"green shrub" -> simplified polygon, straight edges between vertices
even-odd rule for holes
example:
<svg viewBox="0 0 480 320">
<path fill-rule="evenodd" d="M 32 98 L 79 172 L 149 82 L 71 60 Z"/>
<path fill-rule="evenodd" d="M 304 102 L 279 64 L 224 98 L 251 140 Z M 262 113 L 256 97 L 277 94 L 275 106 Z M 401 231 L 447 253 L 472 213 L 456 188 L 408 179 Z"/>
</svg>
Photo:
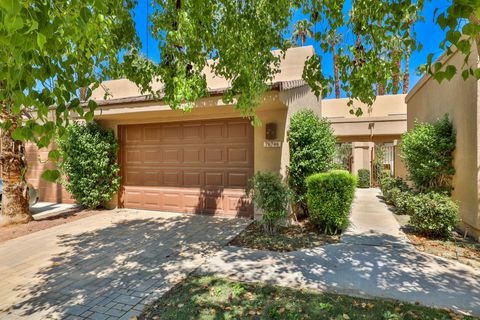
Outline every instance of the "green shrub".
<svg viewBox="0 0 480 320">
<path fill-rule="evenodd" d="M 408 209 L 411 216 L 410 223 L 420 232 L 428 236 L 449 237 L 452 231 L 459 221 L 458 215 L 459 209 L 458 204 L 453 201 L 448 195 L 432 192 L 422 194 L 418 194 L 412 197 L 409 202 Z"/>
<path fill-rule="evenodd" d="M 384 198 L 386 203 L 393 205 L 395 204 L 397 198 L 402 192 L 403 191 L 399 188 L 395 186 L 394 187 L 386 190 L 383 193 Z"/>
<path fill-rule="evenodd" d="M 407 191 L 411 189 L 408 186 L 405 181 L 403 181 L 400 177 L 394 178 L 388 175 L 383 177 L 379 180 L 379 186 L 385 198 L 386 195 L 391 189 L 396 188 L 400 189 L 400 191 Z"/>
<path fill-rule="evenodd" d="M 447 116 L 432 123 L 415 123 L 415 127 L 402 136 L 401 151 L 401 156 L 409 173 L 409 178 L 415 185 L 418 190 L 423 192 L 434 191 L 451 191 L 451 179 L 455 171 L 452 164 L 453 156 L 453 152 L 455 149 L 455 133 L 452 125 Z"/>
<path fill-rule="evenodd" d="M 348 168 L 344 165 L 340 163 L 334 163 L 331 165 L 331 169 L 334 170 L 344 170 L 348 171 Z"/>
<path fill-rule="evenodd" d="M 370 170 L 366 169 L 359 169 L 358 172 L 358 187 L 361 188 L 369 188 L 370 186 Z"/>
<path fill-rule="evenodd" d="M 63 182 L 66 189 L 78 203 L 87 208 L 96 208 L 111 200 L 114 194 L 118 191 L 120 184 L 119 167 L 117 164 L 117 158 L 118 144 L 112 131 L 103 129 L 95 123 L 92 122 L 85 125 L 76 123 L 69 126 L 64 137 L 58 141 L 60 154 L 62 159 L 59 166 L 66 178 Z"/>
<path fill-rule="evenodd" d="M 340 170 L 333 170 L 327 173 L 320 173 L 309 176 L 306 180 L 307 188 L 308 211 L 311 222 L 320 227 L 325 233 L 334 234 L 344 230 L 348 225 L 350 209 L 354 196 L 357 183 L 357 178 L 346 171 Z"/>
<path fill-rule="evenodd" d="M 279 226 L 284 223 L 287 216 L 287 210 L 290 198 L 290 192 L 286 184 L 283 183 L 279 175 L 271 172 L 259 172 L 250 179 L 247 189 L 247 194 L 251 197 L 255 206 L 263 211 L 262 223 L 266 232 L 270 234 L 276 233 Z"/>
<path fill-rule="evenodd" d="M 401 191 L 393 198 L 395 198 L 393 203 L 395 207 L 395 213 L 401 215 L 411 214 L 409 209 L 411 204 L 412 198 L 412 197 L 416 197 L 415 196 L 411 191 Z"/>
<path fill-rule="evenodd" d="M 297 112 L 292 116 L 290 126 L 287 134 L 290 154 L 290 164 L 288 168 L 288 183 L 294 195 L 295 204 L 305 213 L 307 212 L 305 179 L 314 173 L 325 172 L 331 169 L 334 160 L 336 140 L 329 122 L 321 119 L 311 110 L 302 110 Z"/>
</svg>

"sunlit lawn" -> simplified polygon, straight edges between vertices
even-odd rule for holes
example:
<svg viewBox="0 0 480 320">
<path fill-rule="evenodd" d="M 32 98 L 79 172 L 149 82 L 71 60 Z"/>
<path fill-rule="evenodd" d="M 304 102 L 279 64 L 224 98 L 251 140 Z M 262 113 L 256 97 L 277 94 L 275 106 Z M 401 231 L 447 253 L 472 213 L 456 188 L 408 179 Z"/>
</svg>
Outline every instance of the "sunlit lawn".
<svg viewBox="0 0 480 320">
<path fill-rule="evenodd" d="M 241 283 L 222 278 L 207 276 L 192 276 L 171 290 L 159 300 L 145 308 L 140 318 L 145 319 L 345 319 L 385 319 L 389 320 L 406 319 L 475 319 L 470 317 L 465 317 L 446 310 L 435 309 L 389 300 L 373 300 L 361 299 L 347 296 L 277 287 L 265 285 L 256 285 Z"/>
</svg>

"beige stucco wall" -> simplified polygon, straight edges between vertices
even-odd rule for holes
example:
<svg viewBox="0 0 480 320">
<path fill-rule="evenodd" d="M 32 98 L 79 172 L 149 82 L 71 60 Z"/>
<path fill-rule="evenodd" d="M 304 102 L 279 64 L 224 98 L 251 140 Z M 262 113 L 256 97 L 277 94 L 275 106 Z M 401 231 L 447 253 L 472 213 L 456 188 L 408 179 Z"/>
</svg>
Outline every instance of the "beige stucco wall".
<svg viewBox="0 0 480 320">
<path fill-rule="evenodd" d="M 373 139 L 374 136 L 385 135 L 400 135 L 406 131 L 407 127 L 406 106 L 404 93 L 396 95 L 386 95 L 377 97 L 373 105 L 371 107 L 354 100 L 354 106 L 363 110 L 363 115 L 357 117 L 349 113 L 351 109 L 347 104 L 349 99 L 326 99 L 322 101 L 322 116 L 329 120 L 332 124 L 335 134 L 340 137 L 347 136 L 369 136 Z"/>
<path fill-rule="evenodd" d="M 428 75 L 422 78 L 407 97 L 406 101 L 408 105 L 408 128 L 413 128 L 415 119 L 422 122 L 433 122 L 447 113 L 452 121 L 457 134 L 456 143 L 456 150 L 454 154 L 454 166 L 456 170 L 453 180 L 453 199 L 459 201 L 460 207 L 460 213 L 463 223 L 470 233 L 480 239 L 479 190 L 479 173 L 480 157 L 479 150 L 480 144 L 478 125 L 480 119 L 479 110 L 479 82 L 472 77 L 464 81 L 459 73 L 449 81 L 444 81 L 440 84 Z M 455 65 L 459 71 L 464 63 L 462 55 L 456 53 L 447 59 L 442 57 L 440 62 Z M 473 52 L 468 63 L 472 66 L 478 64 L 478 55 Z"/>
<path fill-rule="evenodd" d="M 364 115 L 358 116 L 350 114 L 351 107 L 348 106 L 349 99 L 328 99 L 322 100 L 322 116 L 330 121 L 335 134 L 339 142 L 351 142 L 353 146 L 352 154 L 353 156 L 352 173 L 356 175 L 359 169 L 371 169 L 372 153 L 372 149 L 375 144 L 380 144 L 398 141 L 403 133 L 407 132 L 407 106 L 405 100 L 406 94 L 398 94 L 396 95 L 385 95 L 376 97 L 374 104 L 370 107 L 358 101 L 354 101 L 354 107 L 362 109 Z M 394 174 L 402 174 L 406 171 L 403 164 L 396 156 L 394 164 Z"/>
</svg>

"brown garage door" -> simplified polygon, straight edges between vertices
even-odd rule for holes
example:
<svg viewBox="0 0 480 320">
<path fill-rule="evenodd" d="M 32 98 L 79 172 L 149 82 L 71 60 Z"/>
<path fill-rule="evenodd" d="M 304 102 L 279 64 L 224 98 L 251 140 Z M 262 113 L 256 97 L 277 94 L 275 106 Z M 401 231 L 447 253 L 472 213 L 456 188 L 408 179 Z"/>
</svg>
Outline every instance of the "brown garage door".
<svg viewBox="0 0 480 320">
<path fill-rule="evenodd" d="M 253 129 L 248 120 L 240 119 L 197 121 L 157 124 L 129 125 L 120 127 L 121 147 L 121 157 L 123 184 L 120 205 L 124 207 L 179 212 L 190 212 L 206 214 L 217 214 L 239 216 L 252 216 L 253 212 L 251 202 L 246 198 L 244 189 L 248 180 L 253 175 Z"/>
</svg>

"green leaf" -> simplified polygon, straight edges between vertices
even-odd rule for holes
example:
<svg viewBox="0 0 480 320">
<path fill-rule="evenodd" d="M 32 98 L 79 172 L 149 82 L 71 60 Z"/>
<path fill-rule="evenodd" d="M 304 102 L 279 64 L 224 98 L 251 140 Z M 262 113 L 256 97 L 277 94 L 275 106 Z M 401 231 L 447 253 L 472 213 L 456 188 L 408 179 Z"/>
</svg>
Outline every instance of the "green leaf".
<svg viewBox="0 0 480 320">
<path fill-rule="evenodd" d="M 84 116 L 84 117 L 87 122 L 91 122 L 93 120 L 94 116 L 94 112 L 93 111 L 89 111 L 85 113 Z"/>
<path fill-rule="evenodd" d="M 44 46 L 46 42 L 46 38 L 45 35 L 39 32 L 37 34 L 37 44 L 41 51 L 43 51 Z"/>
<path fill-rule="evenodd" d="M 60 172 L 57 170 L 47 170 L 42 173 L 41 178 L 47 181 L 51 182 L 55 182 L 59 179 L 60 175 Z"/>
<path fill-rule="evenodd" d="M 59 157 L 60 159 L 60 155 L 61 155 L 59 150 L 54 149 L 54 150 L 49 151 L 48 155 L 48 159 L 52 161 L 58 161 Z"/>
<path fill-rule="evenodd" d="M 94 111 L 97 107 L 97 103 L 93 100 L 89 100 L 88 105 L 88 107 L 90 111 Z"/>
<path fill-rule="evenodd" d="M 35 20 L 34 19 L 31 23 L 31 25 L 27 33 L 29 33 L 38 29 L 38 22 Z"/>
<path fill-rule="evenodd" d="M 453 65 L 448 65 L 445 72 L 445 77 L 447 80 L 451 80 L 456 73 L 457 70 L 455 66 Z"/>
<path fill-rule="evenodd" d="M 465 80 L 467 80 L 469 76 L 470 75 L 469 70 L 463 70 L 462 73 L 462 78 Z"/>
<path fill-rule="evenodd" d="M 14 140 L 21 141 L 25 140 L 25 137 L 23 127 L 17 127 L 12 133 L 11 135 Z"/>
<path fill-rule="evenodd" d="M 13 15 L 17 14 L 20 11 L 21 7 L 21 2 L 17 0 L 0 0 L 0 8 L 2 8 L 10 14 Z"/>
</svg>

